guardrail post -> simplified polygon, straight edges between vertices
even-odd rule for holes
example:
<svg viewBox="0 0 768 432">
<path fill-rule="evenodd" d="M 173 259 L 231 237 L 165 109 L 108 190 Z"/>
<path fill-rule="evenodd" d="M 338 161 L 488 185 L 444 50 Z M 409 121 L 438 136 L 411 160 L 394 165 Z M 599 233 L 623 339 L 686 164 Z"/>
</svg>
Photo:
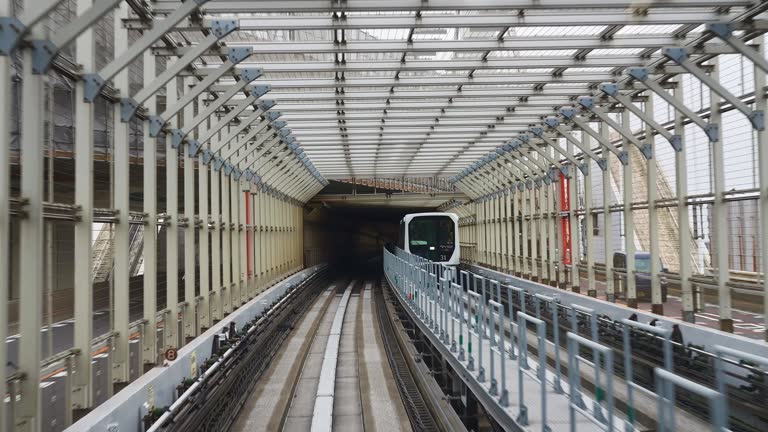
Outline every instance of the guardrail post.
<svg viewBox="0 0 768 432">
<path fill-rule="evenodd" d="M 536 293 L 534 297 L 537 318 L 540 318 L 541 311 L 540 308 L 540 300 L 550 303 L 552 310 L 553 341 L 555 348 L 555 362 L 556 376 L 553 388 L 556 393 L 561 394 L 564 392 L 561 384 L 562 380 L 560 355 L 559 332 L 559 310 L 558 303 L 556 298 Z"/>
<path fill-rule="evenodd" d="M 589 418 L 588 413 L 583 402 L 579 383 L 581 379 L 579 368 L 579 349 L 582 345 L 593 349 L 593 362 L 595 373 L 596 401 L 593 406 L 593 416 L 594 422 L 607 425 L 607 430 L 612 432 L 614 419 L 613 378 L 614 374 L 613 365 L 613 350 L 574 333 L 568 333 L 568 340 L 568 372 L 570 388 L 569 415 L 570 428 L 571 432 L 576 432 L 576 421 L 575 414 L 577 410 Z M 606 387 L 604 392 L 600 385 L 599 373 L 600 365 L 600 355 L 603 355 L 606 371 Z M 600 402 L 604 397 L 607 401 L 608 409 L 608 415 L 607 419 L 603 416 Z"/>
<path fill-rule="evenodd" d="M 518 364 L 518 372 L 519 400 L 520 406 L 517 420 L 520 425 L 525 426 L 529 425 L 528 414 L 528 409 L 525 403 L 525 395 L 524 376 L 527 374 L 540 382 L 541 410 L 542 432 L 549 432 L 550 429 L 547 424 L 547 416 L 546 403 L 547 399 L 546 390 L 546 353 L 545 349 L 546 333 L 546 323 L 542 320 L 531 316 L 522 312 L 517 313 L 518 337 L 522 348 L 527 345 L 527 328 L 526 323 L 529 322 L 536 326 L 536 333 L 538 341 L 538 355 L 539 363 L 535 375 L 528 373 L 528 356 L 527 349 L 521 349 Z"/>
</svg>

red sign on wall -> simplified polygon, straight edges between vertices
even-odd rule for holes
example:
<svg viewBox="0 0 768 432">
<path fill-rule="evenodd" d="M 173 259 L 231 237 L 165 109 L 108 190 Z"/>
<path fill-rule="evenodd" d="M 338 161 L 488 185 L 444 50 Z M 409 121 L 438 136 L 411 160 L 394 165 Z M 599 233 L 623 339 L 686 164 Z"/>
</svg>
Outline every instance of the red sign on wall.
<svg viewBox="0 0 768 432">
<path fill-rule="evenodd" d="M 561 244 L 562 256 L 563 265 L 572 265 L 572 247 L 570 227 L 570 218 L 568 214 L 561 217 L 562 246 Z M 561 212 L 568 212 L 570 209 L 570 181 L 560 172 L 560 208 Z"/>
</svg>

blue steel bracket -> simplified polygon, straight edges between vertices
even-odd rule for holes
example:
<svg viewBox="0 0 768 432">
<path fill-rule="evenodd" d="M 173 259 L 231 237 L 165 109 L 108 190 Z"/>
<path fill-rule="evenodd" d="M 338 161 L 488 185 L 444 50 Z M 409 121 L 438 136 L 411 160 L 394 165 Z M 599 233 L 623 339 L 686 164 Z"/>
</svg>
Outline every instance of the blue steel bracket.
<svg viewBox="0 0 768 432">
<path fill-rule="evenodd" d="M 559 177 L 558 174 L 559 170 L 556 169 L 558 168 L 551 168 L 548 173 L 549 179 L 551 179 L 552 182 L 557 182 Z"/>
<path fill-rule="evenodd" d="M 505 152 L 509 152 L 513 150 L 515 148 L 509 143 L 507 143 L 503 145 L 502 148 Z"/>
<path fill-rule="evenodd" d="M 220 171 L 225 162 L 221 157 L 215 157 L 214 162 L 214 168 L 216 171 Z"/>
<path fill-rule="evenodd" d="M 765 116 L 764 111 L 760 110 L 755 110 L 750 114 L 749 119 L 752 124 L 754 129 L 761 131 L 765 129 Z"/>
<path fill-rule="evenodd" d="M 228 59 L 232 64 L 237 64 L 248 58 L 253 52 L 253 47 L 246 47 L 240 46 L 242 47 L 229 47 L 228 55 Z"/>
<path fill-rule="evenodd" d="M 258 186 L 259 185 L 262 183 L 262 180 L 260 176 L 256 174 L 254 174 L 251 180 L 252 183 Z"/>
<path fill-rule="evenodd" d="M 538 185 L 539 186 L 541 186 L 541 182 L 543 179 L 544 184 L 549 185 L 551 185 L 553 181 L 552 177 L 551 176 L 552 172 L 551 171 L 546 175 L 548 176 L 541 177 L 543 178 L 539 180 Z"/>
<path fill-rule="evenodd" d="M 188 157 L 193 158 L 194 156 L 195 158 L 198 153 L 202 145 L 201 144 L 198 140 L 191 139 L 189 140 L 188 141 Z"/>
<path fill-rule="evenodd" d="M 242 175 L 242 173 L 239 169 L 235 168 L 232 172 L 232 176 L 235 181 L 239 181 Z"/>
<path fill-rule="evenodd" d="M 602 171 L 607 171 L 608 167 L 608 163 L 606 158 L 602 158 L 597 160 L 596 161 L 597 165 L 599 166 Z"/>
<path fill-rule="evenodd" d="M 534 182 L 530 179 L 526 181 L 525 185 L 528 190 L 532 189 L 534 185 Z"/>
<path fill-rule="evenodd" d="M 224 172 L 227 176 L 231 175 L 234 169 L 234 167 L 231 163 L 227 162 L 225 162 L 224 167 Z"/>
<path fill-rule="evenodd" d="M 582 164 L 578 165 L 578 169 L 583 173 L 581 174 L 585 175 L 585 176 L 589 174 L 589 163 L 587 162 L 583 162 Z"/>
<path fill-rule="evenodd" d="M 570 171 L 570 165 L 567 165 L 565 164 L 560 166 L 559 170 L 565 178 L 571 178 Z"/>
<path fill-rule="evenodd" d="M 521 145 L 520 141 L 518 140 L 511 140 L 509 144 L 513 150 L 517 150 Z"/>
<path fill-rule="evenodd" d="M 544 132 L 543 128 L 539 126 L 537 126 L 529 128 L 529 131 L 537 137 L 542 138 L 544 134 Z"/>
<path fill-rule="evenodd" d="M 649 72 L 647 68 L 643 67 L 632 67 L 627 70 L 628 75 L 634 79 L 641 82 L 648 80 L 649 76 Z"/>
<path fill-rule="evenodd" d="M 622 165 L 626 165 L 625 166 L 629 164 L 629 153 L 626 151 L 621 151 L 618 156 L 618 159 L 621 161 Z"/>
<path fill-rule="evenodd" d="M 279 130 L 280 129 L 284 128 L 287 124 L 285 121 L 275 121 L 270 125 L 274 128 Z M 289 132 L 290 134 L 290 131 Z"/>
<path fill-rule="evenodd" d="M 719 126 L 718 124 L 710 123 L 704 129 L 705 134 L 708 136 L 710 142 L 717 142 L 719 139 Z"/>
<path fill-rule="evenodd" d="M 282 113 L 278 111 L 271 111 L 265 113 L 265 116 L 268 120 L 270 122 L 274 121 L 282 115 Z"/>
<path fill-rule="evenodd" d="M 504 147 L 497 147 L 495 150 L 495 152 L 499 154 L 500 155 L 501 155 L 505 152 L 503 148 Z"/>
<path fill-rule="evenodd" d="M 601 91 L 607 95 L 611 96 L 615 96 L 618 95 L 618 85 L 615 83 L 601 83 L 599 86 L 600 91 Z"/>
<path fill-rule="evenodd" d="M 263 99 L 265 100 L 260 100 L 257 104 L 258 108 L 265 112 L 272 108 L 275 104 L 275 101 L 271 99 Z"/>
<path fill-rule="evenodd" d="M 214 157 L 214 153 L 209 149 L 205 149 L 202 154 L 203 164 L 205 165 L 209 165 L 213 159 Z"/>
<path fill-rule="evenodd" d="M 544 119 L 544 124 L 546 124 L 549 128 L 553 129 L 559 127 L 560 123 L 559 119 L 555 117 L 548 117 Z"/>
<path fill-rule="evenodd" d="M 233 19 L 216 19 L 211 22 L 211 31 L 216 37 L 220 39 L 226 36 L 234 31 L 238 28 L 238 22 Z"/>
<path fill-rule="evenodd" d="M 0 17 L 0 56 L 8 56 L 12 54 L 18 46 L 21 41 L 23 36 L 26 32 L 26 27 L 17 17 Z"/>
<path fill-rule="evenodd" d="M 271 89 L 272 91 L 272 86 L 268 84 L 258 84 L 250 86 L 250 90 L 251 96 L 256 96 L 258 99 L 268 93 Z"/>
<path fill-rule="evenodd" d="M 653 158 L 653 148 L 651 144 L 647 143 L 640 148 L 641 152 L 647 161 Z"/>
<path fill-rule="evenodd" d="M 32 50 L 32 72 L 37 75 L 45 74 L 49 71 L 54 59 L 59 55 L 59 48 L 49 40 L 31 40 Z"/>
<path fill-rule="evenodd" d="M 250 182 L 254 175 L 253 171 L 251 169 L 247 169 L 243 172 L 243 176 L 244 176 L 246 181 L 249 182 Z"/>
<path fill-rule="evenodd" d="M 733 24 L 726 22 L 719 23 L 711 23 L 706 25 L 706 31 L 710 32 L 722 40 L 726 40 L 730 38 L 732 34 L 733 30 Z"/>
<path fill-rule="evenodd" d="M 289 145 L 288 146 L 289 149 L 293 151 L 297 149 L 299 146 L 299 144 L 294 142 Z"/>
<path fill-rule="evenodd" d="M 290 129 L 281 128 L 278 132 L 281 137 L 286 138 L 292 133 L 292 130 Z"/>
<path fill-rule="evenodd" d="M 134 99 L 129 97 L 121 98 L 121 121 L 124 123 L 128 123 L 132 119 L 139 107 L 139 103 Z"/>
<path fill-rule="evenodd" d="M 577 102 L 583 107 L 591 111 L 594 107 L 594 99 L 590 96 L 580 96 L 577 98 Z"/>
<path fill-rule="evenodd" d="M 238 74 L 239 78 L 247 83 L 249 83 L 262 76 L 263 74 L 263 68 L 252 68 L 248 67 L 246 68 L 238 69 Z M 254 86 L 249 86 L 244 89 L 250 93 L 254 93 Z"/>
<path fill-rule="evenodd" d="M 93 103 L 100 94 L 102 89 L 106 85 L 106 81 L 100 75 L 95 73 L 81 75 L 84 82 L 84 101 L 86 102 Z"/>
<path fill-rule="evenodd" d="M 564 107 L 559 110 L 559 111 L 561 115 L 565 118 L 570 120 L 574 118 L 576 114 L 576 112 L 575 108 L 571 107 Z"/>
<path fill-rule="evenodd" d="M 682 138 L 680 134 L 675 134 L 670 137 L 669 141 L 671 145 L 676 152 L 681 152 L 683 148 Z"/>
<path fill-rule="evenodd" d="M 185 138 L 185 134 L 184 133 L 181 129 L 173 129 L 169 132 L 171 132 L 171 144 L 172 148 L 178 149 L 183 143 Z"/>
<path fill-rule="evenodd" d="M 526 186 L 525 183 L 521 182 L 517 185 L 519 191 L 523 192 Z"/>
<path fill-rule="evenodd" d="M 678 64 L 684 63 L 688 58 L 688 53 L 686 48 L 680 47 L 667 47 L 662 49 L 662 55 L 673 61 Z"/>
<path fill-rule="evenodd" d="M 149 127 L 149 133 L 150 137 L 158 137 L 162 131 L 165 125 L 165 121 L 163 120 L 161 116 L 155 115 L 151 115 L 148 117 Z"/>
<path fill-rule="evenodd" d="M 530 142 L 530 137 L 528 134 L 522 133 L 518 135 L 517 139 L 521 142 L 527 144 Z"/>
</svg>

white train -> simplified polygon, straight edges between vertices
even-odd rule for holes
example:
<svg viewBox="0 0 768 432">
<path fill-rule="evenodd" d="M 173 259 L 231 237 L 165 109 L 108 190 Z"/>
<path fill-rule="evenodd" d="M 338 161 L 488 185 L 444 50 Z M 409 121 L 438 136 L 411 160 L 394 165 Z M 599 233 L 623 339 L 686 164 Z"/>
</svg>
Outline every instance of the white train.
<svg viewBox="0 0 768 432">
<path fill-rule="evenodd" d="M 407 215 L 400 221 L 399 247 L 406 252 L 428 259 L 434 262 L 449 265 L 458 265 L 460 261 L 459 232 L 459 218 L 456 214 L 441 212 L 431 212 L 429 213 L 416 213 Z"/>
</svg>

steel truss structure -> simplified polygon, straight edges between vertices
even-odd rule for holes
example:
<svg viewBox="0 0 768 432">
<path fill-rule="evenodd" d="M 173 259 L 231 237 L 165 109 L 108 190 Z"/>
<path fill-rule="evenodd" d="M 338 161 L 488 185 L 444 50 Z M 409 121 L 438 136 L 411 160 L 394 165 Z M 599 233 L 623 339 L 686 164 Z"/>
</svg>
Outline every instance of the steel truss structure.
<svg viewBox="0 0 768 432">
<path fill-rule="evenodd" d="M 463 217 L 464 254 L 470 259 L 523 276 L 580 290 L 580 273 L 559 254 L 566 229 L 571 235 L 575 262 L 583 255 L 590 293 L 597 277 L 592 215 L 620 214 L 623 233 L 635 233 L 637 209 L 647 210 L 654 311 L 661 312 L 658 211 L 672 207 L 678 221 L 689 221 L 692 203 L 710 202 L 714 221 L 725 221 L 728 202 L 745 196 L 759 202 L 759 250 L 768 251 L 768 142 L 764 115 L 766 107 L 765 2 L 757 0 L 428 0 L 231 1 L 205 0 L 0 0 L 0 130 L 7 141 L 18 137 L 20 146 L 0 149 L 0 245 L 10 245 L 12 221 L 23 240 L 12 252 L 18 265 L 19 353 L 9 389 L 3 379 L 2 395 L 10 392 L 16 430 L 41 430 L 41 367 L 64 364 L 70 373 L 65 397 L 76 413 L 95 407 L 92 362 L 93 266 L 94 224 L 106 219 L 115 226 L 110 331 L 104 340 L 109 352 L 108 382 L 120 388 L 133 377 L 130 362 L 131 334 L 140 334 L 141 367 L 158 363 L 158 348 L 178 347 L 270 285 L 302 267 L 302 205 L 329 183 L 326 178 L 447 177 L 472 200 L 444 204 Z M 48 225 L 56 218 L 74 225 L 74 341 L 64 355 L 44 358 L 40 339 L 46 271 L 42 271 Z M 46 180 L 52 158 L 47 156 L 51 80 L 58 73 L 75 83 L 72 200 L 58 203 Z M 726 192 L 722 114 L 732 110 L 746 117 L 757 141 L 758 188 Z M 108 102 L 111 133 L 109 209 L 95 208 L 95 102 Z M 688 183 L 689 123 L 706 136 L 712 151 L 712 194 L 690 197 Z M 130 320 L 131 224 L 143 224 L 142 319 Z M 679 271 L 684 319 L 695 319 L 691 242 L 684 227 L 678 237 Z M 728 254 L 720 252 L 712 261 L 723 329 L 733 330 Z M 720 79 L 720 58 L 734 55 L 746 59 L 755 91 L 737 95 Z M 674 200 L 657 196 L 659 137 L 675 152 Z M 0 324 L 7 321 L 11 268 L 8 259 L 0 260 Z M 685 105 L 682 80 L 693 77 L 709 98 L 702 108 Z M 106 61 L 97 61 L 97 24 L 110 22 L 113 52 Z M 158 311 L 158 262 L 165 262 L 166 310 Z M 729 242 L 727 224 L 711 223 L 712 241 L 721 246 Z M 633 235 L 624 235 L 627 275 L 635 272 Z M 674 111 L 672 122 L 657 118 L 653 104 L 660 100 Z M 75 10 L 62 26 L 52 28 L 53 15 L 65 6 Z M 629 277 L 623 290 L 628 305 L 636 306 L 635 278 Z M 632 191 L 641 171 L 648 195 L 639 201 Z M 603 207 L 593 207 L 593 184 L 601 178 Z M 605 276 L 607 300 L 616 300 L 613 278 Z M 615 234 L 605 228 L 605 257 L 613 247 Z M 141 159 L 142 188 L 131 187 Z M 132 139 L 140 136 L 140 158 L 133 154 Z M 761 253 L 759 269 L 768 269 L 768 253 Z M 572 185 L 562 197 L 557 190 L 566 179 Z M 130 197 L 139 191 L 143 199 L 139 210 Z M 614 274 L 610 258 L 599 271 Z M 6 365 L 6 349 L 0 349 L 0 365 Z M 63 425 L 72 422 L 72 411 L 67 409 Z M 141 63 L 139 80 L 129 72 Z M 0 325 L 0 339 L 5 340 L 6 325 Z"/>
</svg>

